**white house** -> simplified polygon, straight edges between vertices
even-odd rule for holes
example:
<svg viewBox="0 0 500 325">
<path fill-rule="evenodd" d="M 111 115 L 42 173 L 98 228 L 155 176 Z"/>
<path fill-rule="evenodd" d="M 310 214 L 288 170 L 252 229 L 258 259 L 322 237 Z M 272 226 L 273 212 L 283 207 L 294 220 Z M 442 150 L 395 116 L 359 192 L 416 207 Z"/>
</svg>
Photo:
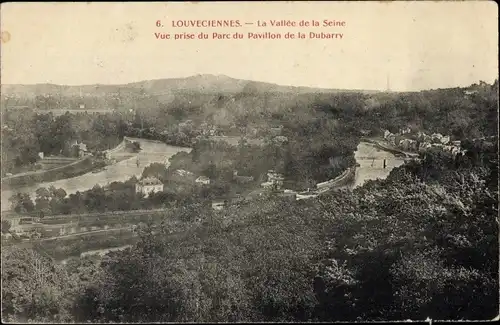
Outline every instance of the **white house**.
<svg viewBox="0 0 500 325">
<path fill-rule="evenodd" d="M 212 207 L 214 210 L 218 210 L 219 211 L 224 209 L 225 205 L 225 201 L 221 200 L 214 200 L 216 201 L 212 201 Z"/>
<path fill-rule="evenodd" d="M 43 152 L 39 152 L 38 155 L 40 159 L 43 159 L 44 157 L 44 153 Z"/>
<path fill-rule="evenodd" d="M 136 184 L 136 193 L 141 193 L 147 196 L 152 193 L 163 192 L 164 186 L 162 182 L 158 179 L 154 177 L 148 177 L 141 180 L 137 183 Z"/>
<path fill-rule="evenodd" d="M 79 143 L 78 145 L 77 143 L 78 149 L 78 156 L 81 158 L 89 154 L 89 152 L 87 148 L 87 145 L 83 143 Z"/>
<path fill-rule="evenodd" d="M 194 181 L 197 183 L 201 184 L 206 185 L 210 184 L 210 179 L 207 177 L 205 176 L 201 176 L 199 177 Z"/>
</svg>

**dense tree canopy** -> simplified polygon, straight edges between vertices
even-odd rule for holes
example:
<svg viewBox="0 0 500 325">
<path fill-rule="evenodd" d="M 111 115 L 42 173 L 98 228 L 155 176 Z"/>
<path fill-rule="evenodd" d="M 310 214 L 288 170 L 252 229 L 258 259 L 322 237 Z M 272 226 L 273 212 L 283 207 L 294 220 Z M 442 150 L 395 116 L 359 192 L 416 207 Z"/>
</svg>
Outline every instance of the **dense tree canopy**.
<svg viewBox="0 0 500 325">
<path fill-rule="evenodd" d="M 140 230 L 139 242 L 129 250 L 111 254 L 99 264 L 95 264 L 92 277 L 84 276 L 85 270 L 74 271 L 86 280 L 75 284 L 81 288 L 71 296 L 79 312 L 70 312 L 65 300 L 58 300 L 56 291 L 50 294 L 39 317 L 61 317 L 70 313 L 78 321 L 261 321 L 426 319 L 492 319 L 498 312 L 498 185 L 493 180 L 498 165 L 488 144 L 476 143 L 477 157 L 471 152 L 469 156 L 455 159 L 440 154 L 394 169 L 386 180 L 369 181 L 366 185 L 353 191 L 340 191 L 308 201 L 301 201 L 291 204 L 276 197 L 265 197 L 251 203 L 242 202 L 218 213 L 202 205 L 188 205 L 174 213 L 190 226 L 186 231 L 173 233 L 167 224 L 159 227 L 143 226 Z M 5 313 L 11 315 L 22 313 L 9 300 L 6 295 Z M 22 275 L 10 270 L 14 264 L 4 264 L 5 274 Z M 38 307 L 42 302 L 36 296 L 28 303 Z M 8 290 L 15 290 L 13 280 L 5 279 Z M 200 223 L 182 216 L 199 216 Z M 4 260 L 8 263 L 15 258 L 8 255 Z"/>
<path fill-rule="evenodd" d="M 211 210 L 208 197 L 167 193 L 156 194 L 147 199 L 135 193 L 134 180 L 67 196 L 56 189 L 39 189 L 35 203 L 26 195 L 16 195 L 11 199 L 18 212 L 48 209 L 55 213 L 67 213 L 162 207 L 176 201 L 182 203 L 169 206 L 170 215 L 157 224 L 148 221 L 139 227 L 137 241 L 131 248 L 94 261 L 83 259 L 62 266 L 47 258 L 42 249 L 2 248 L 2 310 L 4 319 L 50 321 L 141 322 L 320 321 L 392 320 L 413 319 L 489 320 L 498 315 L 499 284 L 498 215 L 498 143 L 480 137 L 496 134 L 492 113 L 497 100 L 498 82 L 466 97 L 461 89 L 453 89 L 395 95 L 323 94 L 300 95 L 291 102 L 280 103 L 279 96 L 259 95 L 250 87 L 237 96 L 207 96 L 206 102 L 189 103 L 188 97 L 179 96 L 173 99 L 178 109 L 168 118 L 177 121 L 208 110 L 211 121 L 224 120 L 229 111 L 243 129 L 242 116 L 261 121 L 273 116 L 288 141 L 276 146 L 269 135 L 262 146 L 253 146 L 244 141 L 235 146 L 198 138 L 191 153 L 180 153 L 171 159 L 171 165 L 156 164 L 144 169 L 144 176 L 155 176 L 167 181 L 174 170 L 184 169 L 215 178 L 230 179 L 235 166 L 247 173 L 258 170 L 258 175 L 273 167 L 304 186 L 310 181 L 333 175 L 353 163 L 353 153 L 363 129 L 374 132 L 414 125 L 421 129 L 450 134 L 460 139 L 465 153 L 456 155 L 431 150 L 415 160 L 393 169 L 386 179 L 370 181 L 353 190 L 340 190 L 308 200 L 290 202 L 271 192 L 252 201 L 232 204 L 222 211 Z M 153 120 L 137 113 L 130 125 L 124 122 L 123 133 L 152 138 L 185 140 L 197 135 L 196 121 L 168 127 L 166 132 L 154 127 Z M 26 141 L 35 135 L 23 134 L 17 141 Z M 261 107 L 263 103 L 275 103 L 269 111 Z M 53 125 L 64 125 L 70 118 L 66 117 Z M 65 128 L 60 126 L 55 134 L 63 134 Z M 173 226 L 172 219 L 182 225 L 180 229 Z M 110 126 L 95 126 L 103 132 Z M 171 111 L 159 104 L 157 110 Z M 245 112 L 246 105 L 256 109 Z"/>
</svg>

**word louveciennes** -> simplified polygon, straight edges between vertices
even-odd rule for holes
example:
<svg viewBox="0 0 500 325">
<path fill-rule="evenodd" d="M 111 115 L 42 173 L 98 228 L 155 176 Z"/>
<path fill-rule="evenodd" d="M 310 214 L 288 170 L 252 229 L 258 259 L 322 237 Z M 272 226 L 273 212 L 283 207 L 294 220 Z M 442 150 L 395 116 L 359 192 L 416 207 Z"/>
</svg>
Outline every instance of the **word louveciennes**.
<svg viewBox="0 0 500 325">
<path fill-rule="evenodd" d="M 241 21 L 237 20 L 174 20 L 176 21 L 172 21 L 172 27 L 242 27 Z"/>
</svg>

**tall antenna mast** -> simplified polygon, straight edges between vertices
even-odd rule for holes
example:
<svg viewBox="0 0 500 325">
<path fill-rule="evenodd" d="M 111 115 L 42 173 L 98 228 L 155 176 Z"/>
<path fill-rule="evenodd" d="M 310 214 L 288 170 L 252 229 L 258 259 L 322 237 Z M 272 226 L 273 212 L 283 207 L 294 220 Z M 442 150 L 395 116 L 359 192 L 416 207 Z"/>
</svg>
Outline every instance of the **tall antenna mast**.
<svg viewBox="0 0 500 325">
<path fill-rule="evenodd" d="M 387 91 L 390 91 L 390 81 L 389 74 L 387 74 L 387 83 L 386 87 Z"/>
</svg>

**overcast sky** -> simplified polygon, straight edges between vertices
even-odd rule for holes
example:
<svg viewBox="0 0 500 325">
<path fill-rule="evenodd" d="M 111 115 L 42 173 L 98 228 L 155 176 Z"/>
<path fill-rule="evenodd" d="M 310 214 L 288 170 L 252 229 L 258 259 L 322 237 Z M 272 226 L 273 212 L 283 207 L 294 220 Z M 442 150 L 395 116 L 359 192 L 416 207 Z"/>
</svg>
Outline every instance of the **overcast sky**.
<svg viewBox="0 0 500 325">
<path fill-rule="evenodd" d="M 90 4 L 80 3 L 3 3 L 1 9 L 1 31 L 10 33 L 10 40 L 1 45 L 2 84 L 21 83 L 25 84 L 46 83 L 75 85 L 82 84 L 117 84 L 152 79 L 182 77 L 207 73 L 288 85 L 352 89 L 386 89 L 388 75 L 391 90 L 413 90 L 462 86 L 483 80 L 491 83 L 498 76 L 498 63 L 497 8 L 495 2 L 464 2 L 358 3 L 354 2 L 310 3 L 95 3 Z M 188 19 L 237 19 L 255 24 L 226 30 L 230 33 L 239 32 L 311 32 L 343 33 L 343 39 L 313 40 L 156 40 L 154 32 L 225 32 L 223 28 L 174 28 L 170 26 L 172 20 L 184 20 Z M 347 25 L 342 28 L 259 28 L 255 26 L 256 21 L 269 19 L 316 20 L 345 20 Z M 154 25 L 159 18 L 166 27 L 160 28 Z"/>
</svg>

